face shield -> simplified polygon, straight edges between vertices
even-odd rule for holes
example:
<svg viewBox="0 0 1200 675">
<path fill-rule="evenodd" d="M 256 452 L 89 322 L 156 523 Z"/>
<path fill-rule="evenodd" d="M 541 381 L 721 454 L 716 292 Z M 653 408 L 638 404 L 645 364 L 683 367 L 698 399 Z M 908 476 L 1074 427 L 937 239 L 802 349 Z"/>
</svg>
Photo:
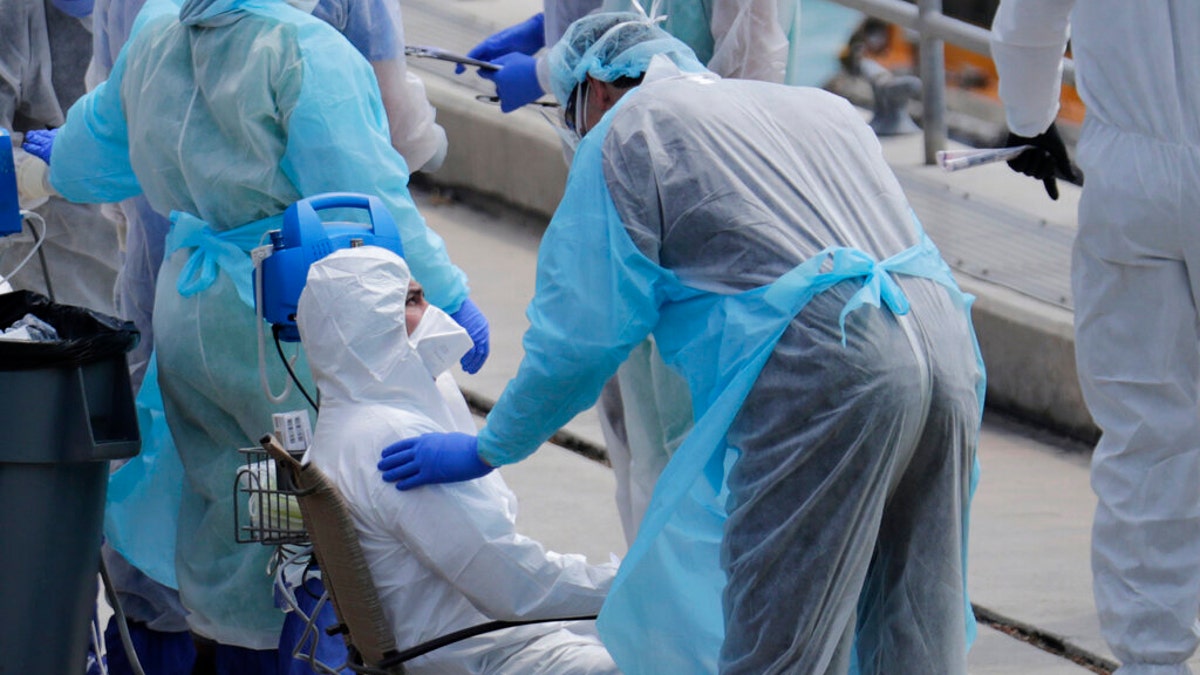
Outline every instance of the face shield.
<svg viewBox="0 0 1200 675">
<path fill-rule="evenodd" d="M 563 121 L 566 129 L 578 139 L 585 135 L 587 130 L 583 128 L 586 120 L 586 107 L 588 88 L 588 81 L 585 77 L 574 89 L 563 109 Z"/>
</svg>

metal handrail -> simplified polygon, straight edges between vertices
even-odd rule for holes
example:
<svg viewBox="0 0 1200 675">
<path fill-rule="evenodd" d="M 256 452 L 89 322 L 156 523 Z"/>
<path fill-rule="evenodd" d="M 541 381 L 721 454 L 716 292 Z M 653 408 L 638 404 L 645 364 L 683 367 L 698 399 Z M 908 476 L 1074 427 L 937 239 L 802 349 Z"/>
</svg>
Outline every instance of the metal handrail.
<svg viewBox="0 0 1200 675">
<path fill-rule="evenodd" d="M 942 11 L 942 0 L 916 0 L 916 5 L 902 0 L 832 0 L 841 5 L 919 33 L 919 74 L 922 81 L 922 96 L 925 164 L 935 164 L 937 151 L 945 149 L 946 139 L 944 41 L 990 58 L 990 30 L 945 15 Z M 1064 82 L 1073 85 L 1075 81 L 1073 61 L 1064 58 Z"/>
</svg>

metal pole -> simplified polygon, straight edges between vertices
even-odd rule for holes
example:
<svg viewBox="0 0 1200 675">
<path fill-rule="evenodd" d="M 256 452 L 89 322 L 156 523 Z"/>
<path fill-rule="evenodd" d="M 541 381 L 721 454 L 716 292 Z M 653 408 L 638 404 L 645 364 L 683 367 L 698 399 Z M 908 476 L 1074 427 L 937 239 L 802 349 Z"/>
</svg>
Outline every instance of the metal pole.
<svg viewBox="0 0 1200 675">
<path fill-rule="evenodd" d="M 929 29 L 928 22 L 942 16 L 942 0 L 918 0 L 919 62 L 919 72 L 922 83 L 922 124 L 924 131 L 924 163 L 930 165 L 935 164 L 937 151 L 945 148 L 947 137 L 947 126 L 945 116 L 945 69 L 944 46 L 942 39 L 934 37 L 934 32 Z"/>
</svg>

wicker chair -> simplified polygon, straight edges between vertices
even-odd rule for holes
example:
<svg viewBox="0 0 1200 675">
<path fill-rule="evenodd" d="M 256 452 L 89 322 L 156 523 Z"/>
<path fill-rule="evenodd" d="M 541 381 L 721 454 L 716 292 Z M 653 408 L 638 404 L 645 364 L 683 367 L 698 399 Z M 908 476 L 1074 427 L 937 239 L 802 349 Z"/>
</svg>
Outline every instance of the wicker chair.
<svg viewBox="0 0 1200 675">
<path fill-rule="evenodd" d="M 290 478 L 290 491 L 296 497 L 327 591 L 331 598 L 340 625 L 328 632 L 342 634 L 350 655 L 350 662 L 346 664 L 352 671 L 366 675 L 400 675 L 404 672 L 403 663 L 441 647 L 481 634 L 510 627 L 552 621 L 592 620 L 596 615 L 519 621 L 494 621 L 463 629 L 403 650 L 398 647 L 378 596 L 369 567 L 363 554 L 349 509 L 337 487 L 313 464 L 303 465 L 282 448 L 273 436 L 269 435 L 260 440 L 261 445 Z"/>
</svg>

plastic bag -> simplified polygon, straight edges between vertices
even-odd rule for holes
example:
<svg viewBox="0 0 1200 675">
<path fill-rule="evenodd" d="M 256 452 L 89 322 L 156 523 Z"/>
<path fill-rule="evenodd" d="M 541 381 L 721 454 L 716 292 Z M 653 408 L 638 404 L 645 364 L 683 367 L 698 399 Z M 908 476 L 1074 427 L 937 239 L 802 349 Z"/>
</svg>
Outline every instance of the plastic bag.
<svg viewBox="0 0 1200 675">
<path fill-rule="evenodd" d="M 140 334 L 132 323 L 79 307 L 54 303 L 49 298 L 31 291 L 18 291 L 0 295 L 0 326 L 9 326 L 21 319 L 25 314 L 32 314 L 54 327 L 60 337 L 58 341 L 40 342 L 0 342 L 0 370 L 7 371 L 59 367 L 79 366 L 99 361 L 127 352 L 138 344 Z"/>
</svg>

